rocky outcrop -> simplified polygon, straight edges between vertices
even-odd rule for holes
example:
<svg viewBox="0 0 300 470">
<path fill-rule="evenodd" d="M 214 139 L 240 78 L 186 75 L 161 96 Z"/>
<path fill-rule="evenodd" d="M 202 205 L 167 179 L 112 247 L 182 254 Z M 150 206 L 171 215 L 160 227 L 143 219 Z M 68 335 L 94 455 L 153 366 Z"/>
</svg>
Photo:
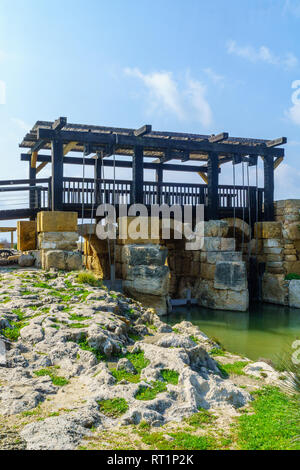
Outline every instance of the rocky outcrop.
<svg viewBox="0 0 300 470">
<path fill-rule="evenodd" d="M 0 415 L 8 421 L 11 416 L 16 423 L 25 411 L 28 425 L 20 419 L 20 434 L 19 445 L 34 450 L 76 449 L 85 437 L 90 437 L 93 429 L 114 429 L 119 426 L 144 422 L 156 427 L 169 422 L 178 422 L 198 411 L 199 407 L 230 412 L 246 405 L 252 399 L 248 392 L 234 385 L 231 380 L 223 378 L 215 361 L 208 351 L 215 346 L 198 328 L 187 322 L 179 323 L 172 328 L 161 321 L 152 309 L 145 309 L 138 303 L 121 295 L 107 290 L 78 284 L 74 274 L 45 273 L 34 271 L 22 271 L 22 278 L 13 273 L 6 273 L 0 289 L 0 295 L 7 292 L 6 286 L 13 284 L 9 301 L 0 308 L 0 333 L 5 338 L 6 362 L 0 369 Z M 104 400 L 122 399 L 126 406 L 119 417 L 107 416 L 100 405 Z M 147 389 L 151 392 L 149 399 L 139 399 L 138 394 Z M 177 380 L 167 381 L 162 373 L 169 370 Z M 135 354 L 139 360 L 134 363 Z"/>
</svg>

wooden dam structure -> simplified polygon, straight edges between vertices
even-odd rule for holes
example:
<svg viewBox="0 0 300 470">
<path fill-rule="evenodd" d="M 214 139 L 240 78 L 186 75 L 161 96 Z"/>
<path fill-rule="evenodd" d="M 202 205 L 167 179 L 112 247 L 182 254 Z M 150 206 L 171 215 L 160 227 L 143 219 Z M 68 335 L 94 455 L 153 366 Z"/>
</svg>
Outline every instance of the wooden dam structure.
<svg viewBox="0 0 300 470">
<path fill-rule="evenodd" d="M 153 131 L 150 125 L 135 129 L 69 124 L 66 118 L 61 117 L 54 122 L 38 121 L 19 145 L 26 153 L 21 153 L 21 161 L 28 163 L 28 179 L 0 181 L 0 193 L 4 196 L 12 193 L 27 192 L 28 207 L 0 207 L 0 220 L 27 219 L 35 219 L 37 213 L 42 210 L 57 211 L 78 211 L 79 217 L 90 218 L 100 203 L 108 203 L 116 205 L 140 203 L 149 206 L 154 204 L 205 205 L 205 220 L 214 220 L 226 217 L 240 217 L 252 225 L 256 221 L 274 221 L 274 170 L 284 158 L 284 149 L 278 146 L 286 143 L 286 138 L 271 140 L 231 137 L 225 132 L 218 135 L 207 135 Z M 223 163 L 232 162 L 233 166 L 244 162 L 248 168 L 257 165 L 259 157 L 263 159 L 264 175 L 264 187 L 244 185 L 219 185 L 219 176 Z M 204 184 L 165 182 L 164 171 L 200 174 Z M 64 176 L 64 165 L 76 165 L 94 167 L 94 178 Z M 107 167 L 122 169 L 132 169 L 132 180 L 118 179 L 105 179 L 103 169 Z M 144 170 L 155 170 L 155 181 L 145 181 Z M 51 165 L 51 176 L 47 178 L 39 177 L 45 165 Z M 74 156 L 67 156 L 70 151 Z"/>
</svg>

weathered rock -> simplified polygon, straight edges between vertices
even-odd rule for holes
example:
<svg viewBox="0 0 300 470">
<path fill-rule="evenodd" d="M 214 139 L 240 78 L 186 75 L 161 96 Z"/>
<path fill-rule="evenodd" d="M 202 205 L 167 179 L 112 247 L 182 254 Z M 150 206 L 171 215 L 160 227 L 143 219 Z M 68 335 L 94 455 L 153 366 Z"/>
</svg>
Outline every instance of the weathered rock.
<svg viewBox="0 0 300 470">
<path fill-rule="evenodd" d="M 44 336 L 44 332 L 41 326 L 36 324 L 31 324 L 21 329 L 20 334 L 21 338 L 26 342 L 31 342 L 29 343 L 35 344 L 43 340 Z"/>
<path fill-rule="evenodd" d="M 150 245 L 144 244 L 146 245 L 127 245 L 123 247 L 122 254 L 122 262 L 132 266 L 145 265 L 164 266 L 167 256 L 168 250 L 157 245 L 150 244 Z"/>
<path fill-rule="evenodd" d="M 34 257 L 29 254 L 23 254 L 18 258 L 18 262 L 19 266 L 24 267 L 31 267 L 34 263 Z"/>
<path fill-rule="evenodd" d="M 300 237 L 299 222 L 294 222 L 283 226 L 283 231 L 282 229 L 283 236 L 285 239 L 292 240 L 300 240 Z"/>
<path fill-rule="evenodd" d="M 256 222 L 254 228 L 254 235 L 255 239 L 257 237 L 263 239 L 280 239 L 282 236 L 282 224 L 279 222 Z"/>
<path fill-rule="evenodd" d="M 55 250 L 45 251 L 43 251 L 42 260 L 43 269 L 48 270 L 52 268 L 69 271 L 78 270 L 82 269 L 82 255 L 78 252 Z"/>
<path fill-rule="evenodd" d="M 126 279 L 126 286 L 132 290 L 138 293 L 142 293 L 156 295 L 165 295 L 168 293 L 169 275 L 169 268 L 166 266 L 149 266 L 139 265 L 137 266 L 128 266 L 127 270 Z"/>
<path fill-rule="evenodd" d="M 216 267 L 214 281 L 214 288 L 219 289 L 226 290 L 226 289 L 239 291 L 247 289 L 247 274 L 245 262 L 236 262 L 224 261 L 220 261 L 216 263 Z"/>
<path fill-rule="evenodd" d="M 200 280 L 195 288 L 195 294 L 199 305 L 210 308 L 221 310 L 244 311 L 248 310 L 249 304 L 249 294 L 247 289 L 241 290 L 240 291 L 232 290 L 227 289 L 227 290 L 218 289 L 214 288 L 214 281 L 204 280 Z"/>
<path fill-rule="evenodd" d="M 265 273 L 263 277 L 262 286 L 262 293 L 263 301 L 283 305 L 288 305 L 288 284 L 285 280 L 283 274 L 277 274 Z"/>
<path fill-rule="evenodd" d="M 126 358 L 122 358 L 118 361 L 117 366 L 117 370 L 124 370 L 127 372 L 135 374 L 136 372 L 136 370 L 132 363 L 127 359 Z"/>
<path fill-rule="evenodd" d="M 64 250 L 71 251 L 77 249 L 78 233 L 74 232 L 43 232 L 38 234 L 38 245 L 39 249 L 48 250 Z"/>
<path fill-rule="evenodd" d="M 198 235 L 206 237 L 226 237 L 228 233 L 228 225 L 227 221 L 223 220 L 212 220 L 208 221 L 202 222 L 198 224 L 195 231 Z"/>
</svg>

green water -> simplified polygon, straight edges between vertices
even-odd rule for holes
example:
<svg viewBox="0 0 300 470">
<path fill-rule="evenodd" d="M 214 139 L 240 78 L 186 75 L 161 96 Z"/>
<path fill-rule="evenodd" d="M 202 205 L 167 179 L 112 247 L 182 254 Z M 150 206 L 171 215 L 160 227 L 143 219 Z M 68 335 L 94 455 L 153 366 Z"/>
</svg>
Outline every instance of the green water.
<svg viewBox="0 0 300 470">
<path fill-rule="evenodd" d="M 196 325 L 209 337 L 218 339 L 226 350 L 245 356 L 253 360 L 260 358 L 276 359 L 285 351 L 289 350 L 292 344 L 296 339 L 300 339 L 300 309 L 295 309 L 269 304 L 253 304 L 247 313 L 211 310 L 193 305 L 190 309 L 186 307 L 178 307 L 174 308 L 172 313 L 166 319 L 167 323 L 173 325 L 184 320 L 189 321 Z"/>
</svg>

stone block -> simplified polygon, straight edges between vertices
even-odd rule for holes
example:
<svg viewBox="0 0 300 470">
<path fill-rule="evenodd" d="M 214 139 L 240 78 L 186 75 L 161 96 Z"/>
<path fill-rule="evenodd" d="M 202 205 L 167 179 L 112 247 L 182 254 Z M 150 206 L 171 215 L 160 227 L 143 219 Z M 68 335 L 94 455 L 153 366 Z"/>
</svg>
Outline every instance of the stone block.
<svg viewBox="0 0 300 470">
<path fill-rule="evenodd" d="M 42 259 L 42 265 L 43 269 L 48 270 L 52 268 L 60 270 L 69 271 L 76 271 L 82 269 L 82 255 L 78 252 L 72 252 L 60 250 L 43 250 Z"/>
<path fill-rule="evenodd" d="M 166 296 L 158 296 L 137 292 L 134 288 L 133 290 L 130 281 L 123 281 L 123 287 L 124 293 L 128 295 L 138 301 L 142 303 L 143 306 L 155 309 L 158 316 L 162 316 L 166 315 L 170 312 L 168 297 Z"/>
<path fill-rule="evenodd" d="M 267 255 L 269 254 L 278 255 L 282 255 L 283 253 L 283 248 L 277 247 L 271 247 L 269 248 L 264 248 L 263 253 L 263 254 Z"/>
<path fill-rule="evenodd" d="M 254 238 L 259 237 L 257 238 L 264 239 L 274 239 L 278 238 L 278 239 L 282 237 L 282 226 L 280 222 L 256 222 L 254 228 Z"/>
<path fill-rule="evenodd" d="M 168 252 L 167 248 L 162 248 L 158 245 L 153 245 L 149 244 L 145 245 L 132 245 L 123 246 L 122 255 L 122 262 L 133 266 L 142 265 L 150 265 L 163 266 L 165 263 L 167 258 Z"/>
<path fill-rule="evenodd" d="M 29 267 L 33 266 L 35 259 L 34 261 L 34 257 L 29 254 L 21 254 L 23 255 L 19 256 L 18 261 L 19 266 L 24 267 Z"/>
<path fill-rule="evenodd" d="M 221 248 L 221 238 L 219 237 L 204 237 L 200 240 L 201 244 L 201 250 L 204 251 L 219 251 Z"/>
<path fill-rule="evenodd" d="M 296 261 L 284 261 L 283 264 L 284 269 L 286 273 L 287 274 L 291 273 L 295 273 L 300 275 L 300 261 L 298 260 Z"/>
<path fill-rule="evenodd" d="M 300 240 L 300 232 L 299 228 L 300 226 L 300 222 L 293 222 L 293 223 L 286 225 L 283 226 L 283 232 L 282 230 L 283 236 L 284 238 L 290 240 Z"/>
<path fill-rule="evenodd" d="M 272 303 L 282 305 L 288 305 L 288 284 L 285 280 L 283 274 L 265 273 L 263 277 L 262 286 L 262 297 L 264 302 Z"/>
<path fill-rule="evenodd" d="M 51 211 L 40 211 L 37 216 L 37 232 L 77 232 L 77 221 L 78 217 L 77 212 Z"/>
<path fill-rule="evenodd" d="M 35 250 L 36 248 L 36 222 L 34 221 L 17 221 L 17 246 L 18 250 L 22 251 L 26 251 Z"/>
<path fill-rule="evenodd" d="M 269 262 L 281 262 L 282 260 L 282 255 L 280 254 L 266 254 L 266 261 Z"/>
<path fill-rule="evenodd" d="M 289 262 L 293 261 L 297 261 L 297 256 L 295 254 L 291 254 L 287 255 L 285 253 L 285 258 L 284 256 L 285 261 L 289 261 Z"/>
<path fill-rule="evenodd" d="M 290 281 L 289 282 L 289 307 L 300 308 L 300 280 L 292 280 Z"/>
<path fill-rule="evenodd" d="M 203 221 L 201 222 L 196 226 L 195 233 L 202 237 L 226 237 L 228 233 L 229 227 L 227 222 L 223 220 L 211 220 L 209 221 Z"/>
<path fill-rule="evenodd" d="M 245 262 L 236 262 L 220 261 L 222 262 L 217 262 L 216 267 L 214 282 L 214 289 L 226 290 L 230 289 L 231 290 L 241 291 L 247 288 L 247 275 L 246 266 Z"/>
<path fill-rule="evenodd" d="M 45 250 L 49 249 L 50 250 L 65 250 L 69 251 L 76 250 L 77 248 L 78 235 L 77 232 L 43 232 L 38 234 L 38 248 Z"/>
<path fill-rule="evenodd" d="M 127 266 L 125 276 L 128 282 L 126 285 L 131 286 L 131 290 L 136 292 L 141 293 L 149 294 L 159 296 L 163 295 L 167 295 L 169 286 L 169 277 L 170 275 L 168 266 L 145 266 L 141 265 L 135 266 Z"/>
<path fill-rule="evenodd" d="M 270 238 L 268 239 L 264 239 L 263 241 L 263 245 L 264 249 L 267 248 L 282 248 L 282 240 L 277 238 Z"/>
<path fill-rule="evenodd" d="M 200 277 L 203 279 L 212 280 L 214 279 L 216 267 L 215 264 L 201 263 L 200 268 Z"/>
<path fill-rule="evenodd" d="M 235 243 L 236 243 L 234 238 L 221 238 L 221 243 L 220 250 L 223 251 L 227 251 L 232 252 L 230 251 L 235 251 Z"/>
<path fill-rule="evenodd" d="M 226 252 L 226 251 L 223 252 L 207 252 L 206 257 L 206 262 L 210 264 L 214 264 L 218 261 L 242 261 L 242 252 L 230 251 Z"/>
<path fill-rule="evenodd" d="M 246 289 L 240 291 L 226 290 L 219 290 L 214 288 L 214 282 L 209 280 L 201 280 L 197 285 L 195 289 L 195 294 L 199 305 L 204 307 L 221 310 L 238 311 L 244 311 L 248 310 L 249 304 L 249 297 L 248 290 Z"/>
</svg>

